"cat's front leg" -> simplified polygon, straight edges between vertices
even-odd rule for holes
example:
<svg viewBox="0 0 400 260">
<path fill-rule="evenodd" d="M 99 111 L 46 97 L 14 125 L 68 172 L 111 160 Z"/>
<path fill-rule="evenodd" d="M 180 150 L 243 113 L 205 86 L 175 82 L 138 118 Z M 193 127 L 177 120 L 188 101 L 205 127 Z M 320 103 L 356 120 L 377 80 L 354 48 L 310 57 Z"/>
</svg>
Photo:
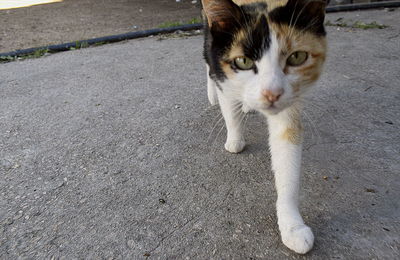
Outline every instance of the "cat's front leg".
<svg viewBox="0 0 400 260">
<path fill-rule="evenodd" d="M 206 65 L 207 71 L 207 91 L 208 99 L 210 103 L 212 106 L 217 104 L 218 102 L 217 92 L 217 88 L 216 84 L 212 78 L 210 76 L 210 72 L 209 65 Z"/>
<path fill-rule="evenodd" d="M 282 242 L 289 248 L 297 253 L 304 254 L 311 250 L 314 241 L 314 237 L 310 228 L 305 225 L 298 208 L 298 197 L 300 182 L 301 156 L 302 148 L 302 130 L 300 113 L 298 109 L 294 108 L 289 108 L 276 115 L 267 117 L 268 121 L 270 134 L 269 139 L 271 153 L 272 167 L 275 177 L 275 181 L 277 192 L 277 213 L 279 229 L 281 234 Z"/>
<path fill-rule="evenodd" d="M 227 130 L 227 139 L 225 145 L 226 150 L 232 153 L 239 153 L 244 149 L 245 145 L 245 141 L 243 135 L 243 124 L 244 114 L 242 113 L 241 106 L 238 102 L 226 96 L 221 90 L 217 89 L 217 94 L 220 107 L 223 117 L 224 117 Z"/>
</svg>

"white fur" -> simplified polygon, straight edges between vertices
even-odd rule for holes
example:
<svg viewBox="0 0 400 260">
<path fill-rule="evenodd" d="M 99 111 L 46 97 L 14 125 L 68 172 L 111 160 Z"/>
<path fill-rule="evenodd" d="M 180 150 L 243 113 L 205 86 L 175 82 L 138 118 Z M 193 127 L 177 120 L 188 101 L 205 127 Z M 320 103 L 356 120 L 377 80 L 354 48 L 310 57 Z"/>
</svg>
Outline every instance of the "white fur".
<svg viewBox="0 0 400 260">
<path fill-rule="evenodd" d="M 227 131 L 227 139 L 225 145 L 226 150 L 232 153 L 238 153 L 243 150 L 245 145 L 245 141 L 243 135 L 243 127 L 242 120 L 243 122 L 243 117 L 241 109 L 233 99 L 225 95 L 218 89 L 217 92 L 219 102 L 222 114 L 225 120 Z"/>
<path fill-rule="evenodd" d="M 297 78 L 293 75 L 289 77 L 282 72 L 281 59 L 276 38 L 272 33 L 270 49 L 256 64 L 259 72 L 255 74 L 252 70 L 236 72 L 234 77 L 219 83 L 223 90 L 217 89 L 214 82 L 208 77 L 208 95 L 211 105 L 216 104 L 215 95 L 216 91 L 222 113 L 224 117 L 227 129 L 227 139 L 225 145 L 225 149 L 232 153 L 237 153 L 243 150 L 245 143 L 243 136 L 242 111 L 257 110 L 267 117 L 270 132 L 269 141 L 271 153 L 272 167 L 274 172 L 278 197 L 276 205 L 277 209 L 278 223 L 283 243 L 292 250 L 301 254 L 308 252 L 313 247 L 314 237 L 310 228 L 304 224 L 298 208 L 298 196 L 300 181 L 300 174 L 302 145 L 293 143 L 281 137 L 285 130 L 293 125 L 293 108 L 293 93 L 291 82 Z M 261 94 L 262 90 L 279 91 L 285 91 L 279 99 L 272 106 Z"/>
<path fill-rule="evenodd" d="M 270 135 L 269 140 L 272 164 L 272 168 L 275 174 L 275 180 L 278 198 L 276 206 L 277 210 L 278 223 L 283 243 L 292 250 L 298 253 L 303 254 L 307 252 L 313 247 L 314 237 L 309 227 L 305 225 L 298 209 L 298 197 L 300 182 L 301 154 L 302 150 L 301 144 L 294 144 L 282 138 L 284 132 L 291 124 L 292 116 L 291 114 L 293 109 L 289 108 L 276 115 L 267 116 Z"/>
<path fill-rule="evenodd" d="M 207 73 L 207 93 L 209 101 L 211 105 L 215 105 L 218 103 L 218 99 L 216 89 L 217 91 L 216 83 L 210 78 L 209 71 L 209 67 L 210 66 L 206 65 Z"/>
</svg>

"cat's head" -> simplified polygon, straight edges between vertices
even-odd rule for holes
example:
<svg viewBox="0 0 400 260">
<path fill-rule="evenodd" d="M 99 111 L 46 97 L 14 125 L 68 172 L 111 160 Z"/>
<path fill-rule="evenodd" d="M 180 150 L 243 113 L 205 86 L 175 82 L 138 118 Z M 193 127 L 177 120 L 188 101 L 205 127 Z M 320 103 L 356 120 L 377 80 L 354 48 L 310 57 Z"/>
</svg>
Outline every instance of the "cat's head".
<svg viewBox="0 0 400 260">
<path fill-rule="evenodd" d="M 326 0 L 266 0 L 254 3 L 238 6 L 231 0 L 203 0 L 203 8 L 206 19 L 207 33 L 206 31 L 205 55 L 210 68 L 211 77 L 215 80 L 224 93 L 254 109 L 267 114 L 275 114 L 296 102 L 304 91 L 318 79 L 326 56 L 326 33 L 323 25 L 325 13 Z M 254 2 L 254 0 L 239 0 L 243 2 Z"/>
</svg>

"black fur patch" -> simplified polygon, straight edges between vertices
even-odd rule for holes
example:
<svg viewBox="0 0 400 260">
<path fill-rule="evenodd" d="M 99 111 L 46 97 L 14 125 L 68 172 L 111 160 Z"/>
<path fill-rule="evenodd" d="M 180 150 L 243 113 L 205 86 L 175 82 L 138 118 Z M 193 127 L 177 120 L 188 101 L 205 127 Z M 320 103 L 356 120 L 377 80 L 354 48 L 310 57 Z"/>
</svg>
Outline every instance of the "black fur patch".
<svg viewBox="0 0 400 260">
<path fill-rule="evenodd" d="M 286 6 L 278 7 L 271 11 L 268 15 L 271 21 L 282 24 L 293 26 L 298 29 L 311 32 L 319 36 L 325 36 L 326 32 L 323 24 L 325 11 L 324 12 L 325 5 L 321 2 L 314 1 L 293 0 L 289 0 Z"/>
<path fill-rule="evenodd" d="M 245 55 L 255 61 L 260 59 L 265 51 L 269 49 L 270 43 L 270 34 L 266 16 L 265 15 L 261 15 L 254 27 L 251 27 L 245 30 L 248 35 L 245 42 L 243 42 L 243 50 Z"/>
<path fill-rule="evenodd" d="M 221 67 L 220 62 L 225 54 L 227 53 L 232 45 L 235 36 L 239 31 L 243 30 L 247 36 L 242 44 L 244 53 L 246 56 L 254 60 L 257 60 L 261 58 L 264 51 L 268 49 L 270 44 L 269 31 L 267 20 L 264 14 L 266 14 L 267 7 L 265 3 L 260 3 L 237 7 L 239 12 L 239 17 L 235 17 L 234 22 L 227 26 L 224 31 L 211 28 L 206 21 L 205 26 L 204 57 L 210 68 L 210 76 L 215 82 L 222 82 L 227 78 Z M 254 68 L 254 72 L 257 73 L 257 68 Z"/>
<path fill-rule="evenodd" d="M 225 53 L 232 44 L 234 32 L 223 32 L 213 33 L 209 27 L 207 23 L 205 23 L 205 33 L 204 50 L 203 54 L 206 61 L 210 69 L 209 74 L 211 78 L 215 81 L 219 81 L 223 82 L 226 78 L 226 76 L 221 67 L 220 61 Z"/>
</svg>

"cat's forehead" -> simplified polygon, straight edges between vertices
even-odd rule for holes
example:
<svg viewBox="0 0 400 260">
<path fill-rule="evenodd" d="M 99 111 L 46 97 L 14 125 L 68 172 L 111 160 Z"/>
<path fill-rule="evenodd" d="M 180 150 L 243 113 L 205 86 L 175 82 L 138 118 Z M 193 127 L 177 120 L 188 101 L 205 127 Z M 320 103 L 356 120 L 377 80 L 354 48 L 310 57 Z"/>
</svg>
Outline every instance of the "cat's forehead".
<svg viewBox="0 0 400 260">
<path fill-rule="evenodd" d="M 261 4 L 260 8 L 262 6 L 268 9 L 268 11 L 271 11 L 276 8 L 279 7 L 285 6 L 288 2 L 288 0 L 234 0 L 233 2 L 240 6 L 252 5 L 256 5 Z"/>
<path fill-rule="evenodd" d="M 232 44 L 237 53 L 237 49 L 242 48 L 243 55 L 256 59 L 260 58 L 263 52 L 269 48 L 271 40 L 271 35 L 276 36 L 284 46 L 280 46 L 284 49 L 290 49 L 291 42 L 320 41 L 325 35 L 325 31 L 323 25 L 323 21 L 324 17 L 320 10 L 321 6 L 313 4 L 323 2 L 301 0 L 297 1 L 291 0 L 270 0 L 262 2 L 245 1 L 246 5 L 241 5 L 243 19 L 239 26 L 234 33 Z"/>
<path fill-rule="evenodd" d="M 241 27 L 253 27 L 259 24 L 260 17 L 265 16 L 272 30 L 280 27 L 275 25 L 284 25 L 295 28 L 299 30 L 308 31 L 320 36 L 325 36 L 325 30 L 323 25 L 326 1 L 324 0 L 266 0 L 262 1 L 258 0 L 236 0 L 235 3 L 239 4 L 242 11 L 244 24 L 243 22 Z"/>
<path fill-rule="evenodd" d="M 232 0 L 234 3 L 240 6 L 251 4 L 265 2 L 263 3 L 268 3 L 268 5 L 284 5 L 289 1 L 287 0 Z"/>
<path fill-rule="evenodd" d="M 324 32 L 318 32 L 319 28 L 310 28 L 318 25 L 309 24 L 310 21 L 305 22 L 304 17 L 300 17 L 298 12 L 288 12 L 292 15 L 285 15 L 278 13 L 288 10 L 282 8 L 283 5 L 276 8 L 270 12 L 265 3 L 257 3 L 248 5 L 241 7 L 247 17 L 238 29 L 235 32 L 231 42 L 223 58 L 228 61 L 235 57 L 242 56 L 246 56 L 254 60 L 259 60 L 270 48 L 272 39 L 276 39 L 279 51 L 285 55 L 292 51 L 299 48 L 303 50 L 312 51 L 316 53 L 323 53 L 325 48 L 325 41 Z M 294 25 L 299 22 L 298 26 Z"/>
</svg>

